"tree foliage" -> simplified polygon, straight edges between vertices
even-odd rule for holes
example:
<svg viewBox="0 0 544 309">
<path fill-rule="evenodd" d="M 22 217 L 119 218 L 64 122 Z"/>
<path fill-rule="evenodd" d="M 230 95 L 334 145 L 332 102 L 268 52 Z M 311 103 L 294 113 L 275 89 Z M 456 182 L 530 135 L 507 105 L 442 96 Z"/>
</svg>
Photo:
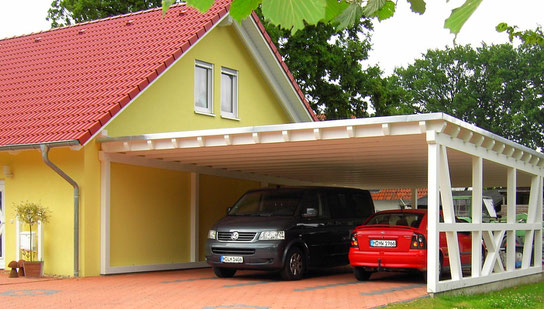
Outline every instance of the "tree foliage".
<svg viewBox="0 0 544 309">
<path fill-rule="evenodd" d="M 262 5 L 264 18 L 270 22 L 294 33 L 308 25 L 316 25 L 322 23 L 334 25 L 341 29 L 352 26 L 359 22 L 362 17 L 376 18 L 382 20 L 392 17 L 395 12 L 397 1 L 387 0 L 233 0 L 231 6 L 232 17 L 239 22 L 251 14 L 258 6 Z M 463 4 L 454 10 L 445 22 L 444 27 L 449 29 L 456 35 L 483 0 L 465 0 Z M 192 6 L 203 12 L 208 10 L 213 4 L 215 0 L 187 0 L 187 4 Z M 414 13 L 423 14 L 426 9 L 426 0 L 406 0 Z M 163 10 L 165 13 L 175 0 L 162 0 Z"/>
<path fill-rule="evenodd" d="M 337 29 L 331 25 L 322 23 L 314 26 L 308 26 L 294 34 L 269 23 L 265 23 L 265 27 L 296 80 L 305 94 L 311 106 L 317 114 L 324 114 L 327 119 L 336 119 L 368 116 L 368 102 L 374 91 L 375 80 L 380 80 L 380 70 L 376 66 L 364 70 L 361 63 L 368 58 L 368 53 L 371 47 L 370 41 L 371 23 L 368 19 L 363 18 L 355 24 L 342 30 Z"/>
<path fill-rule="evenodd" d="M 506 23 L 501 23 L 496 26 L 496 30 L 499 32 L 506 32 L 509 36 L 510 42 L 513 42 L 514 38 L 520 39 L 523 44 L 532 45 L 539 45 L 544 46 L 544 34 L 541 27 L 538 27 L 534 30 L 527 30 L 521 31 L 517 30 L 518 26 L 510 26 Z"/>
<path fill-rule="evenodd" d="M 88 21 L 147 9 L 155 7 L 159 7 L 163 4 L 161 0 L 55 0 L 51 3 L 51 7 L 48 11 L 47 21 L 51 21 L 51 27 L 56 27 L 70 25 L 76 23 Z"/>
<path fill-rule="evenodd" d="M 414 112 L 444 112 L 497 134 L 532 148 L 544 147 L 544 48 L 539 45 L 525 45 L 515 48 L 509 44 L 485 46 L 475 49 L 469 46 L 459 46 L 442 50 L 429 50 L 422 59 L 416 60 L 414 64 L 404 68 L 397 69 L 394 75 L 389 79 L 390 91 L 399 93 L 406 106 Z"/>
</svg>

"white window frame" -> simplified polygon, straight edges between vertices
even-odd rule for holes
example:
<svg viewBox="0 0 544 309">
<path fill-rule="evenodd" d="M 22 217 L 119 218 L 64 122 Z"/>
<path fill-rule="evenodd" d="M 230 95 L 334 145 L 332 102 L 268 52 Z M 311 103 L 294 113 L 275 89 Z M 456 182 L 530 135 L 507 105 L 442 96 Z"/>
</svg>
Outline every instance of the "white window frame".
<svg viewBox="0 0 544 309">
<path fill-rule="evenodd" d="M 233 84 L 232 95 L 232 112 L 227 111 L 223 110 L 223 98 L 221 95 L 221 117 L 231 119 L 238 120 L 238 71 L 224 67 L 221 67 L 221 93 L 223 92 L 223 88 L 231 85 L 225 85 L 222 80 L 223 75 L 228 75 L 232 77 Z"/>
<path fill-rule="evenodd" d="M 197 60 L 195 60 L 194 87 L 194 109 L 196 113 L 199 113 L 213 116 L 213 84 L 214 66 L 213 64 Z M 207 98 L 208 106 L 206 107 L 197 106 L 196 104 L 198 95 L 197 90 L 198 89 L 197 84 L 197 68 L 202 68 L 207 70 L 207 82 L 208 86 L 207 93 Z"/>
</svg>

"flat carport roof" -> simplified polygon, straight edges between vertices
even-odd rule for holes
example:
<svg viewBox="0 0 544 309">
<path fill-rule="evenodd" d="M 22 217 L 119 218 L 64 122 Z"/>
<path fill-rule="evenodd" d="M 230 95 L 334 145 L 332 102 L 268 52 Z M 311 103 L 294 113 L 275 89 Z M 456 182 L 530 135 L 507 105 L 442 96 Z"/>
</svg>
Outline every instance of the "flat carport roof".
<svg viewBox="0 0 544 309">
<path fill-rule="evenodd" d="M 168 133 L 121 137 L 101 137 L 102 191 L 102 273 L 171 269 L 174 265 L 160 265 L 155 268 L 141 267 L 109 267 L 109 162 L 116 162 L 191 172 L 191 261 L 198 262 L 198 192 L 197 177 L 198 173 L 246 179 L 275 184 L 298 185 L 331 185 L 371 189 L 428 187 L 428 195 L 428 291 L 432 293 L 534 275 L 542 273 L 542 205 L 544 166 L 544 155 L 494 134 L 442 113 L 358 119 Z M 507 223 L 485 223 L 481 221 L 482 203 L 473 203 L 473 223 L 456 223 L 451 188 L 460 186 L 473 188 L 472 197 L 474 201 L 482 200 L 482 188 L 493 186 L 505 186 L 508 192 Z M 457 239 L 457 232 L 471 232 L 473 239 L 471 273 L 468 277 L 463 271 Z M 439 263 L 439 235 L 442 231 L 446 235 L 452 280 L 440 280 L 437 270 Z M 504 263 L 499 255 L 502 240 L 506 237 L 508 243 L 515 244 L 515 230 L 526 230 L 521 268 L 515 265 L 515 246 L 508 246 Z M 516 187 L 531 187 L 527 223 L 516 222 Z M 444 221 L 440 223 L 438 211 L 441 201 Z M 487 249 L 483 257 L 481 248 Z"/>
<path fill-rule="evenodd" d="M 164 133 L 122 137 L 101 137 L 102 152 L 114 155 L 121 160 L 127 160 L 142 163 L 149 162 L 166 167 L 201 173 L 215 174 L 279 184 L 298 185 L 333 185 L 372 189 L 389 188 L 407 188 L 426 187 L 428 182 L 427 168 L 428 138 L 429 132 L 434 132 L 475 149 L 480 148 L 499 159 L 500 163 L 484 160 L 483 186 L 506 186 L 506 168 L 512 164 L 521 171 L 530 170 L 543 174 L 544 155 L 443 113 L 384 117 L 249 127 Z M 467 187 L 472 185 L 472 153 L 448 149 L 452 187 Z M 529 186 L 531 178 L 525 172 L 518 175 L 518 186 Z"/>
</svg>

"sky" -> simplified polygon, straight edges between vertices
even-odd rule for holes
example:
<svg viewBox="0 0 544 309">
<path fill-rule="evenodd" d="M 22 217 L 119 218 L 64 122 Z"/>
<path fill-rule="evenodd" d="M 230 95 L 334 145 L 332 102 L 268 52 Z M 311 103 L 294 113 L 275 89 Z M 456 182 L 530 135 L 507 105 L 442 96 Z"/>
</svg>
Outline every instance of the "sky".
<svg viewBox="0 0 544 309">
<path fill-rule="evenodd" d="M 369 64 L 379 64 L 386 75 L 391 74 L 395 67 L 405 66 L 411 63 L 431 48 L 438 49 L 453 45 L 453 35 L 443 28 L 444 21 L 449 15 L 452 9 L 461 5 L 465 0 L 427 0 L 427 9 L 425 14 L 419 15 L 411 12 L 407 0 L 397 0 L 397 11 L 393 18 L 380 22 L 374 21 L 375 29 L 372 36 L 373 48 L 369 58 Z M 508 42 L 507 34 L 495 32 L 495 27 L 498 23 L 503 22 L 518 26 L 522 29 L 534 29 L 539 25 L 544 26 L 544 0 L 483 0 L 481 5 L 466 23 L 457 38 L 457 44 L 470 44 L 475 47 L 480 46 L 483 40 L 488 44 Z M 26 0 L 22 1 L 0 0 L 0 38 L 11 37 L 15 35 L 22 35 L 49 29 L 51 23 L 45 20 L 52 0 Z"/>
</svg>

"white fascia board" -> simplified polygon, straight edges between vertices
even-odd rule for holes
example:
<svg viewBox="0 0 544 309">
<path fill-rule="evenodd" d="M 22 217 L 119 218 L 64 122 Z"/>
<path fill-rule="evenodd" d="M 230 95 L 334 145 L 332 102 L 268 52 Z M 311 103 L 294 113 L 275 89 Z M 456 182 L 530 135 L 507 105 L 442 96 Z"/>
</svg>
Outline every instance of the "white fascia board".
<svg viewBox="0 0 544 309">
<path fill-rule="evenodd" d="M 250 53 L 253 57 L 259 68 L 290 117 L 295 122 L 311 122 L 313 119 L 281 65 L 262 34 L 258 26 L 251 16 L 245 19 L 240 24 L 236 22 L 232 23 L 234 28 L 241 38 Z"/>
<path fill-rule="evenodd" d="M 433 138 L 438 138 L 441 144 L 485 159 L 521 169 L 532 173 L 543 174 L 544 168 L 539 166 L 544 160 L 544 154 L 528 148 L 443 113 L 406 115 L 353 119 L 295 123 L 259 126 L 148 134 L 136 136 L 114 137 L 102 137 L 97 140 L 102 143 L 102 149 L 107 152 L 117 152 L 162 149 L 167 149 L 246 144 L 285 142 L 285 136 L 289 136 L 289 141 L 307 141 L 319 139 L 333 139 L 371 137 L 385 136 L 384 125 L 387 125 L 387 135 L 421 135 L 434 131 Z M 514 157 L 515 153 L 530 154 L 532 159 L 528 162 L 519 160 Z M 505 148 L 516 150 L 510 154 L 503 152 Z M 454 137 L 447 133 L 451 131 Z M 470 139 L 463 138 L 470 135 Z"/>
<path fill-rule="evenodd" d="M 201 136 L 206 137 L 208 136 L 231 135 L 257 133 L 263 133 L 289 131 L 321 129 L 349 127 L 358 127 L 375 125 L 379 127 L 380 132 L 382 132 L 381 124 L 401 124 L 413 122 L 418 125 L 418 134 L 419 132 L 419 121 L 425 121 L 442 120 L 441 113 L 409 115 L 366 118 L 312 122 L 293 123 L 245 127 L 213 129 L 175 132 L 147 134 L 135 136 L 113 137 L 105 137 L 99 138 L 99 142 L 104 143 L 118 141 L 130 141 L 145 140 L 160 139 L 183 138 Z"/>
</svg>

